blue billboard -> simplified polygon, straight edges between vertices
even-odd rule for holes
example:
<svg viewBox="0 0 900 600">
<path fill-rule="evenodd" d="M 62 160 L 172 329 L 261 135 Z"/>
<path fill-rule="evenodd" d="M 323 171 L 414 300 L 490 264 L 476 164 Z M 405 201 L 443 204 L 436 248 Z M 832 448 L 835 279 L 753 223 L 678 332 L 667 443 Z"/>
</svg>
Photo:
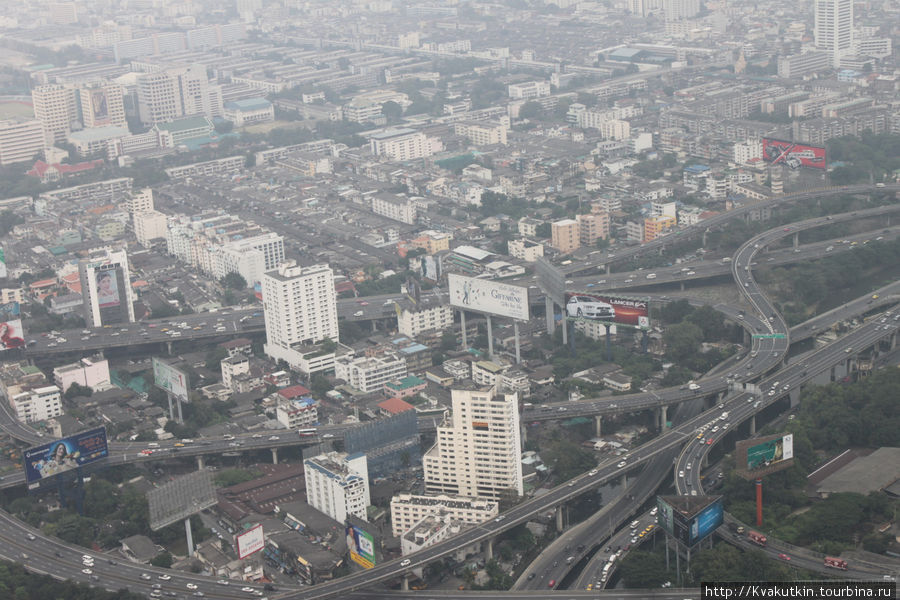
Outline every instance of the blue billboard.
<svg viewBox="0 0 900 600">
<path fill-rule="evenodd" d="M 28 485 L 51 477 L 66 471 L 92 463 L 108 456 L 108 448 L 105 428 L 101 427 L 80 433 L 28 449 L 23 453 L 26 479 Z"/>
<path fill-rule="evenodd" d="M 724 516 L 723 503 L 722 498 L 720 497 L 710 505 L 705 508 L 697 515 L 693 519 L 691 524 L 690 539 L 690 545 L 692 546 L 706 537 L 722 525 Z"/>
</svg>

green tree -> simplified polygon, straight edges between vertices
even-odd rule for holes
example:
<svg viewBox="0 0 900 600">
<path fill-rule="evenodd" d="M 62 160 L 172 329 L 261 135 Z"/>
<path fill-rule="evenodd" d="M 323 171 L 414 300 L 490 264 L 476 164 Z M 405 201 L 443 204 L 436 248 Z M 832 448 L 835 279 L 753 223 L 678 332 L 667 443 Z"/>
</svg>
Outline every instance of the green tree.
<svg viewBox="0 0 900 600">
<path fill-rule="evenodd" d="M 81 385 L 74 381 L 65 392 L 64 397 L 68 400 L 78 397 L 88 397 L 92 395 L 93 391 L 91 387 Z"/>
<path fill-rule="evenodd" d="M 621 563 L 620 567 L 622 578 L 626 588 L 657 588 L 670 579 L 666 571 L 664 557 L 659 554 L 637 550 L 629 553 Z"/>
<path fill-rule="evenodd" d="M 243 290 L 247 288 L 247 283 L 243 276 L 236 272 L 232 272 L 225 275 L 222 280 L 222 283 L 225 287 L 237 290 Z"/>
<path fill-rule="evenodd" d="M 545 115 L 545 111 L 541 104 L 535 101 L 528 101 L 520 107 L 518 115 L 520 119 L 538 120 L 543 118 Z"/>
<path fill-rule="evenodd" d="M 258 472 L 242 469 L 228 469 L 217 472 L 214 480 L 217 486 L 224 487 L 228 487 L 252 480 L 259 476 Z"/>
<path fill-rule="evenodd" d="M 173 555 L 166 551 L 161 553 L 157 555 L 151 559 L 150 564 L 157 567 L 166 568 L 170 568 L 172 565 L 174 560 Z"/>
<path fill-rule="evenodd" d="M 206 369 L 213 371 L 218 371 L 220 368 L 220 362 L 228 356 L 228 351 L 224 348 L 218 345 L 215 349 L 207 353 L 205 365 Z"/>
<path fill-rule="evenodd" d="M 119 502 L 119 497 L 118 488 L 107 480 L 100 478 L 95 475 L 85 486 L 85 496 L 84 500 L 85 514 L 90 517 L 99 518 L 103 518 L 112 514 L 117 510 Z"/>
<path fill-rule="evenodd" d="M 403 115 L 403 108 L 397 103 L 393 101 L 388 101 L 383 103 L 381 112 L 386 117 L 389 122 L 396 122 L 401 120 Z"/>
<path fill-rule="evenodd" d="M 666 330 L 663 336 L 663 340 L 666 347 L 666 354 L 676 362 L 680 362 L 692 356 L 698 351 L 703 338 L 703 333 L 700 327 L 693 323 L 684 322 L 675 325 L 669 326 Z"/>
</svg>

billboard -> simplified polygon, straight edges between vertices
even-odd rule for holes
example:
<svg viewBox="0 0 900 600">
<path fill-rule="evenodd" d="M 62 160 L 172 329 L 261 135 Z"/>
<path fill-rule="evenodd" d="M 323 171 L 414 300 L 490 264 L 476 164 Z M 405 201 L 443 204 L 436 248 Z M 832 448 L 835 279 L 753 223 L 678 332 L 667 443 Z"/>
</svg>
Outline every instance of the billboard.
<svg viewBox="0 0 900 600">
<path fill-rule="evenodd" d="M 686 546 L 693 546 L 704 539 L 722 525 L 724 517 L 724 512 L 722 496 L 670 496 L 668 497 L 657 497 L 657 523 L 667 533 Z"/>
<path fill-rule="evenodd" d="M 457 308 L 474 311 L 521 320 L 529 320 L 528 288 L 505 284 L 494 281 L 467 277 L 451 273 L 448 278 L 449 284 L 450 304 Z"/>
<path fill-rule="evenodd" d="M 645 299 L 625 298 L 577 292 L 566 292 L 565 299 L 565 309 L 567 317 L 577 319 L 587 319 L 634 326 L 641 328 L 649 328 L 650 324 L 649 313 L 649 302 Z"/>
<path fill-rule="evenodd" d="M 236 536 L 236 543 L 239 559 L 243 559 L 252 554 L 263 549 L 265 542 L 262 524 L 256 526 Z"/>
<path fill-rule="evenodd" d="M 91 99 L 93 118 L 94 122 L 108 119 L 108 104 L 105 90 L 93 90 L 91 93 Z"/>
<path fill-rule="evenodd" d="M 116 307 L 120 305 L 120 301 L 118 285 L 114 270 L 98 270 L 95 274 L 97 289 L 98 304 L 102 310 L 104 308 Z"/>
<path fill-rule="evenodd" d="M 740 475 L 749 479 L 758 477 L 787 468 L 793 464 L 793 434 L 775 434 L 770 436 L 737 442 L 735 453 L 737 470 Z"/>
<path fill-rule="evenodd" d="M 69 470 L 89 464 L 106 457 L 108 453 L 107 441 L 105 428 L 100 427 L 28 449 L 23 453 L 26 481 L 28 485 Z"/>
<path fill-rule="evenodd" d="M 8 272 L 6 264 L 5 255 L 4 251 L 2 247 L 0 247 L 0 279 L 8 277 Z"/>
<path fill-rule="evenodd" d="M 100 320 L 103 325 L 128 322 L 128 307 L 124 303 L 128 302 L 127 290 L 128 282 L 125 277 L 124 269 L 117 263 L 107 263 L 96 267 L 92 271 L 88 270 L 89 285 L 93 288 L 92 292 L 96 294 L 97 304 Z"/>
<path fill-rule="evenodd" d="M 763 159 L 774 164 L 783 164 L 793 169 L 798 169 L 800 166 L 826 170 L 826 149 L 822 147 L 811 146 L 782 140 L 763 138 Z"/>
<path fill-rule="evenodd" d="M 22 321 L 19 319 L 12 319 L 0 322 L 0 351 L 25 347 L 25 342 L 23 332 Z"/>
<path fill-rule="evenodd" d="M 376 563 L 374 539 L 370 534 L 355 526 L 349 525 L 345 528 L 346 540 L 351 559 L 361 566 L 368 569 L 374 567 Z"/>
<path fill-rule="evenodd" d="M 188 379 L 186 374 L 162 361 L 154 357 L 152 360 L 154 377 L 154 384 L 158 387 L 170 393 L 184 401 L 189 401 L 189 396 Z"/>
</svg>

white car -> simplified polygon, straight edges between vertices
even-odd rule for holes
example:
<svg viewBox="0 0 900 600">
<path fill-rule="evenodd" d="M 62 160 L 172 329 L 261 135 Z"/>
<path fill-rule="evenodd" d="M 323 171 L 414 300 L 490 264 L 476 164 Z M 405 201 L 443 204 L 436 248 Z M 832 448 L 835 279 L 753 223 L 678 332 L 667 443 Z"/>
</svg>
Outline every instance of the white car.
<svg viewBox="0 0 900 600">
<path fill-rule="evenodd" d="M 614 320 L 615 316 L 614 308 L 609 304 L 594 297 L 583 295 L 573 295 L 568 301 L 566 305 L 567 315 L 570 317 L 582 317 L 592 319 Z"/>
<path fill-rule="evenodd" d="M 218 579 L 217 584 L 226 586 L 230 584 L 229 581 L 225 580 L 219 580 Z"/>
<path fill-rule="evenodd" d="M 684 472 L 682 469 L 678 474 L 679 477 L 682 478 L 684 477 Z"/>
<path fill-rule="evenodd" d="M 250 587 L 244 587 L 240 590 L 243 592 L 250 593 L 252 594 L 254 591 L 254 589 Z"/>
<path fill-rule="evenodd" d="M 171 576 L 167 574 L 161 574 L 163 575 L 159 575 L 158 577 L 160 580 L 167 581 L 171 580 Z"/>
<path fill-rule="evenodd" d="M 192 590 L 196 590 L 198 586 L 196 584 L 192 583 L 187 583 L 186 586 L 187 589 Z"/>
<path fill-rule="evenodd" d="M 411 559 L 403 559 L 405 560 L 401 561 L 400 566 L 403 567 L 409 566 L 411 563 Z"/>
<path fill-rule="evenodd" d="M 620 461 L 617 466 L 618 468 L 622 468 L 626 466 L 626 462 L 624 461 Z"/>
<path fill-rule="evenodd" d="M 93 571 L 89 568 L 84 568 L 86 569 L 82 569 L 82 573 L 89 575 L 93 573 Z"/>
</svg>

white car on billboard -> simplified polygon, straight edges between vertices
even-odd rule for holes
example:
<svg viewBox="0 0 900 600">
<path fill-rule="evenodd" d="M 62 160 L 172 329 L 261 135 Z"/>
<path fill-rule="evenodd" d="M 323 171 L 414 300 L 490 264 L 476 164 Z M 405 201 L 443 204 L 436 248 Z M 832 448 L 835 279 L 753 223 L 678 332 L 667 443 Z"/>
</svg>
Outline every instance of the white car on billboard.
<svg viewBox="0 0 900 600">
<path fill-rule="evenodd" d="M 581 317 L 590 319 L 613 320 L 615 317 L 615 312 L 613 306 L 594 297 L 583 295 L 573 295 L 569 299 L 566 305 L 567 315 L 570 317 Z"/>
</svg>

